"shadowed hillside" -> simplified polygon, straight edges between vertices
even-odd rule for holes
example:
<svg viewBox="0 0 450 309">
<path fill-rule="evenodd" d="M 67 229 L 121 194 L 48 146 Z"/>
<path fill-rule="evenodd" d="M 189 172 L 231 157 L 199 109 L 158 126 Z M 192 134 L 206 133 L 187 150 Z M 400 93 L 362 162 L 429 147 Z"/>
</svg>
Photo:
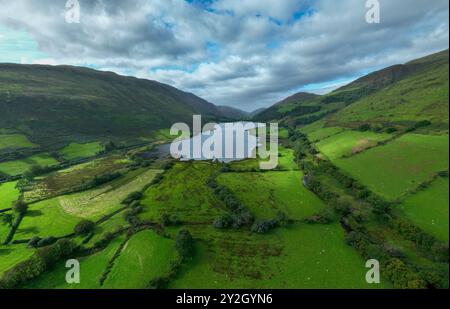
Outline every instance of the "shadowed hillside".
<svg viewBox="0 0 450 309">
<path fill-rule="evenodd" d="M 191 114 L 201 114 L 208 119 L 216 119 L 221 117 L 221 112 L 212 104 L 190 93 L 186 93 L 168 85 L 153 81 L 122 76 L 109 72 L 102 72 L 85 68 L 66 66 L 0 64 L 0 128 L 18 129 L 37 142 L 52 136 L 52 140 L 72 140 L 79 137 L 96 138 L 100 136 L 110 136 L 122 138 L 144 136 L 155 130 L 169 127 L 175 122 L 181 121 L 191 123 Z"/>
</svg>

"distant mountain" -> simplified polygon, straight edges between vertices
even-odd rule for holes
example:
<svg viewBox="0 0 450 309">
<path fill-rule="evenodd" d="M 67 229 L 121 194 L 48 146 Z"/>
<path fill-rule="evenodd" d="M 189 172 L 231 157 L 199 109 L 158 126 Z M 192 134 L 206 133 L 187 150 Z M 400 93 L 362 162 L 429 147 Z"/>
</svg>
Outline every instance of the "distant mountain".
<svg viewBox="0 0 450 309">
<path fill-rule="evenodd" d="M 0 64 L 0 128 L 10 128 L 19 129 L 35 141 L 52 140 L 69 140 L 81 138 L 85 139 L 109 136 L 123 138 L 145 136 L 155 130 L 170 127 L 173 123 L 181 121 L 191 123 L 193 114 L 202 114 L 206 120 L 215 120 L 223 118 L 222 112 L 214 105 L 190 93 L 184 92 L 163 83 L 138 78 L 121 76 L 111 72 L 104 72 L 81 67 L 36 65 Z"/>
<path fill-rule="evenodd" d="M 223 117 L 230 118 L 228 119 L 235 120 L 240 120 L 245 119 L 250 117 L 250 114 L 242 110 L 228 106 L 217 106 L 217 108 Z"/>
<path fill-rule="evenodd" d="M 276 120 L 283 124 L 290 126 L 302 126 L 324 118 L 328 126 L 336 125 L 350 127 L 357 127 L 365 123 L 376 124 L 382 126 L 394 125 L 408 127 L 417 122 L 425 120 L 431 121 L 437 127 L 448 128 L 449 95 L 448 91 L 448 49 L 404 64 L 396 65 L 371 73 L 348 84 L 326 95 L 321 96 L 305 93 L 298 93 L 289 97 L 265 110 L 256 114 L 253 119 L 260 121 Z"/>
<path fill-rule="evenodd" d="M 264 111 L 265 110 L 267 109 L 265 108 L 261 108 L 257 109 L 249 113 L 250 116 L 253 117 L 258 114 Z"/>
<path fill-rule="evenodd" d="M 257 113 L 253 115 L 253 119 L 257 121 L 267 121 L 280 118 L 288 114 L 292 115 L 293 113 L 300 112 L 299 110 L 301 106 L 304 106 L 304 103 L 310 102 L 319 97 L 318 95 L 304 92 L 300 92 L 293 95 L 281 101 L 266 109 L 264 109 Z M 304 112 L 312 111 L 309 108 L 305 108 Z"/>
<path fill-rule="evenodd" d="M 407 126 L 415 122 L 426 120 L 431 121 L 435 126 L 448 127 L 449 120 L 449 77 L 448 49 L 441 52 L 400 65 L 396 65 L 370 74 L 353 82 L 346 86 L 339 89 L 332 95 L 337 96 L 344 94 L 356 93 L 358 97 L 353 103 L 327 118 L 329 123 L 353 127 L 358 126 L 362 123 L 371 123 L 385 126 L 389 124 Z"/>
</svg>

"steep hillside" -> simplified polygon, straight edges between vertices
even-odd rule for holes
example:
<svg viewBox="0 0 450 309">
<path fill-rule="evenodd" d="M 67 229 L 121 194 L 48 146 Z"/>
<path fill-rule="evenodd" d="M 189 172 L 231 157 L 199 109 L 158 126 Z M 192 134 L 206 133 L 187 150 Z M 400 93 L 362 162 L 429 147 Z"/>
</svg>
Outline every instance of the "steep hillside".
<svg viewBox="0 0 450 309">
<path fill-rule="evenodd" d="M 448 50 L 447 50 L 400 65 L 395 65 L 369 74 L 326 95 L 321 96 L 305 93 L 298 93 L 253 116 L 255 120 L 262 121 L 277 120 L 283 125 L 294 127 L 306 125 L 321 119 L 325 122 L 325 126 L 334 127 L 338 126 L 343 127 L 356 128 L 363 125 L 380 126 L 396 126 L 407 129 L 422 121 L 430 121 L 437 128 L 448 128 Z"/>
<path fill-rule="evenodd" d="M 328 118 L 328 124 L 333 125 L 338 125 L 350 127 L 356 127 L 365 123 L 375 125 L 398 125 L 407 127 L 421 121 L 430 121 L 437 127 L 448 128 L 448 109 L 449 105 L 448 96 L 448 50 L 400 65 L 396 65 L 368 75 L 340 89 L 327 98 L 333 98 L 342 94 L 364 90 L 367 94 Z"/>
<path fill-rule="evenodd" d="M 174 122 L 183 121 L 190 123 L 192 114 L 201 114 L 208 119 L 216 119 L 221 117 L 220 111 L 212 104 L 190 93 L 186 93 L 168 85 L 153 81 L 122 76 L 109 72 L 103 72 L 85 68 L 64 66 L 0 64 L 0 129 L 18 129 L 32 140 L 41 143 L 51 137 L 52 142 L 59 140 L 71 140 L 95 138 L 107 136 L 122 138 L 145 136 L 155 130 L 170 127 Z"/>
<path fill-rule="evenodd" d="M 233 120 L 239 120 L 248 118 L 250 116 L 249 113 L 239 109 L 227 106 L 217 106 L 217 108 L 220 112 L 223 117 L 226 117 Z"/>
</svg>

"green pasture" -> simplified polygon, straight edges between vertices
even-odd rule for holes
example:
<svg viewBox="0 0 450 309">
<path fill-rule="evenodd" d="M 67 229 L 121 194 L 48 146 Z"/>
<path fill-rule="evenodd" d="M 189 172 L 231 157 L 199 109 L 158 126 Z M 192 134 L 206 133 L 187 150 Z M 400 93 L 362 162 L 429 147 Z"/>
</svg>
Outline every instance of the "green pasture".
<svg viewBox="0 0 450 309">
<path fill-rule="evenodd" d="M 391 200 L 398 198 L 404 193 L 417 187 L 423 182 L 429 180 L 436 172 L 448 169 L 449 157 L 449 140 L 448 135 L 437 136 L 433 135 L 407 134 L 383 146 L 379 146 L 368 150 L 364 152 L 348 158 L 334 160 L 334 163 L 340 168 L 355 178 L 360 181 L 370 189 L 384 197 Z"/>
</svg>

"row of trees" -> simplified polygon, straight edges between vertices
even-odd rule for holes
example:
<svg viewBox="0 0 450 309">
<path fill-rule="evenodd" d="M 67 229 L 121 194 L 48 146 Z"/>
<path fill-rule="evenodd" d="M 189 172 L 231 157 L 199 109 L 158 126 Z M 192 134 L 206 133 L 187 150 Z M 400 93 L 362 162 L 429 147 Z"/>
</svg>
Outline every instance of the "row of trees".
<svg viewBox="0 0 450 309">
<path fill-rule="evenodd" d="M 0 288 L 11 289 L 20 287 L 29 281 L 37 277 L 41 274 L 55 266 L 56 263 L 68 257 L 78 250 L 78 246 L 73 241 L 66 239 L 61 239 L 52 245 L 37 249 L 35 253 L 28 259 L 17 264 L 12 268 L 4 273 L 3 277 L 0 280 Z"/>
<path fill-rule="evenodd" d="M 448 287 L 448 271 L 435 265 L 425 270 L 423 266 L 411 262 L 401 249 L 384 243 L 383 238 L 375 237 L 366 228 L 364 223 L 373 218 L 388 228 L 392 228 L 406 239 L 414 242 L 423 254 L 438 262 L 448 263 L 448 246 L 438 241 L 433 237 L 427 234 L 407 220 L 397 218 L 392 212 L 393 204 L 386 201 L 335 167 L 331 162 L 318 159 L 314 155 L 316 150 L 305 135 L 301 133 L 292 132 L 289 137 L 296 142 L 296 157 L 306 175 L 304 181 L 305 185 L 331 206 L 341 216 L 340 221 L 346 232 L 346 242 L 353 247 L 364 257 L 368 259 L 376 258 L 380 261 L 383 273 L 397 288 L 403 288 Z M 335 190 L 321 180 L 331 176 L 344 188 L 344 192 Z"/>
<path fill-rule="evenodd" d="M 217 174 L 215 174 L 207 178 L 206 185 L 213 189 L 215 195 L 224 203 L 226 207 L 229 212 L 219 217 L 213 222 L 213 226 L 218 229 L 233 228 L 239 228 L 243 226 L 248 226 L 252 224 L 254 220 L 254 217 L 251 213 L 240 200 L 236 197 L 232 191 L 225 186 L 217 184 L 216 180 Z"/>
<path fill-rule="evenodd" d="M 8 234 L 5 239 L 3 244 L 7 244 L 10 243 L 13 238 L 16 231 L 26 213 L 28 209 L 28 205 L 21 199 L 19 199 L 19 200 L 13 203 L 12 207 L 13 213 L 11 214 L 4 214 L 2 219 L 3 223 L 8 225 L 10 226 L 10 230 Z"/>
<path fill-rule="evenodd" d="M 175 241 L 175 248 L 178 254 L 178 256 L 175 260 L 171 262 L 169 271 L 166 275 L 157 277 L 150 281 L 148 287 L 154 289 L 159 289 L 166 288 L 170 280 L 174 278 L 177 275 L 183 264 L 190 260 L 193 256 L 195 252 L 194 244 L 194 240 L 192 236 L 188 230 L 183 229 L 178 232 Z"/>
</svg>

